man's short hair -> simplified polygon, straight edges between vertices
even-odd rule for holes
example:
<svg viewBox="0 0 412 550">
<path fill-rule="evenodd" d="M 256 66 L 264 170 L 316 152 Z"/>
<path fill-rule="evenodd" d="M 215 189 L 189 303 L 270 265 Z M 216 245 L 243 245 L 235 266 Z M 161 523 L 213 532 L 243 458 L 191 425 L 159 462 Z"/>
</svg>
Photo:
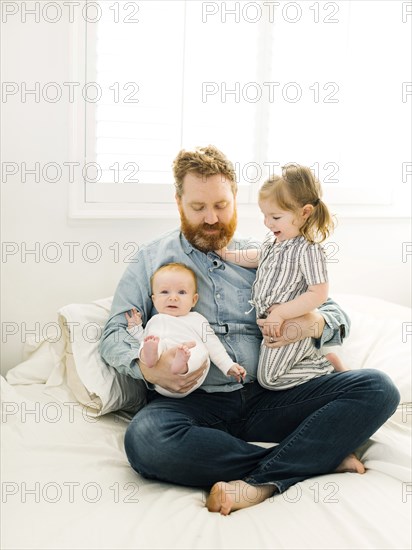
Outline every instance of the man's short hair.
<svg viewBox="0 0 412 550">
<path fill-rule="evenodd" d="M 173 170 L 175 181 L 176 196 L 182 197 L 183 193 L 183 179 L 189 173 L 194 173 L 206 178 L 206 177 L 220 174 L 224 179 L 229 181 L 234 195 L 236 195 L 237 190 L 236 175 L 233 165 L 221 151 L 212 145 L 205 147 L 196 147 L 193 151 L 181 150 L 173 162 Z"/>
</svg>

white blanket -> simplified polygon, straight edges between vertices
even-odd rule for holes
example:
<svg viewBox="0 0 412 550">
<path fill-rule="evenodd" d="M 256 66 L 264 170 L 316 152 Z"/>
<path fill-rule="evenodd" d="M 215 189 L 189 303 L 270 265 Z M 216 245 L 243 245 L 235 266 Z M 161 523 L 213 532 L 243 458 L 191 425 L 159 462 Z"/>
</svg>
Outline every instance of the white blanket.
<svg viewBox="0 0 412 550">
<path fill-rule="evenodd" d="M 358 367 L 375 367 L 390 372 L 401 390 L 404 402 L 393 416 L 359 451 L 367 469 L 366 474 L 331 474 L 308 479 L 257 506 L 236 512 L 226 517 L 208 512 L 204 505 L 205 494 L 199 489 L 186 488 L 143 479 L 130 468 L 124 452 L 123 439 L 128 420 L 126 416 L 114 413 L 96 417 L 80 404 L 67 387 L 64 403 L 60 395 L 52 396 L 41 379 L 37 366 L 32 385 L 27 378 L 28 363 L 24 363 L 25 385 L 15 382 L 19 378 L 17 370 L 8 377 L 14 386 L 2 379 L 2 449 L 1 464 L 2 486 L 1 547 L 7 549 L 197 549 L 302 549 L 406 549 L 411 547 L 411 504 L 412 500 L 411 443 L 410 363 L 399 366 L 406 353 L 402 343 L 402 322 L 408 322 L 408 309 L 365 298 L 364 303 L 339 300 L 354 320 L 351 338 L 340 351 L 347 360 L 355 354 Z M 365 351 L 357 342 L 363 339 Z M 380 331 L 376 330 L 377 324 L 382 323 Z M 54 368 L 51 360 L 48 372 Z"/>
<path fill-rule="evenodd" d="M 277 548 L 350 549 L 410 549 L 412 487 L 411 478 L 411 409 L 404 405 L 375 435 L 362 454 L 367 471 L 365 475 L 349 474 L 332 474 L 307 480 L 257 506 L 236 512 L 226 517 L 208 512 L 204 505 L 205 495 L 202 491 L 143 479 L 130 468 L 123 450 L 123 437 L 127 422 L 113 413 L 96 419 L 82 414 L 81 408 L 51 401 L 40 385 L 7 387 L 3 396 L 2 455 L 2 548 L 9 549 L 185 549 L 203 548 L 270 549 Z"/>
</svg>

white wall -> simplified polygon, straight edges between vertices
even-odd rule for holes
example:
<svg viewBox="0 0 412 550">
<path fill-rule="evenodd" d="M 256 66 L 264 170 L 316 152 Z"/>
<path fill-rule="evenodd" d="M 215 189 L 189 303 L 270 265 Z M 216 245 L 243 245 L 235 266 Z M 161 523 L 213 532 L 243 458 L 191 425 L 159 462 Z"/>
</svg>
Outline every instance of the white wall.
<svg viewBox="0 0 412 550">
<path fill-rule="evenodd" d="M 66 179 L 56 183 L 34 182 L 32 176 L 23 184 L 18 176 L 2 183 L 2 239 L 3 243 L 1 295 L 2 345 L 2 374 L 21 361 L 23 344 L 29 329 L 40 335 L 46 323 L 56 320 L 56 309 L 68 303 L 89 301 L 113 294 L 118 280 L 126 267 L 126 251 L 121 251 L 119 261 L 115 262 L 112 247 L 117 242 L 121 247 L 128 242 L 143 243 L 176 225 L 174 220 L 124 220 L 74 221 L 68 219 L 68 197 L 69 183 Z M 411 241 L 411 223 L 405 219 L 341 219 L 333 238 L 339 247 L 334 257 L 338 262 L 329 264 L 332 293 L 350 293 L 371 295 L 410 306 L 410 262 L 402 262 L 402 243 Z M 61 164 L 70 160 L 69 141 L 70 104 L 62 101 L 55 104 L 45 102 L 35 103 L 30 96 L 24 104 L 17 94 L 2 104 L 2 162 L 26 163 L 32 167 L 36 161 L 41 163 L 56 162 Z M 2 25 L 2 78 L 4 82 L 27 82 L 27 87 L 37 81 L 43 83 L 53 81 L 61 83 L 70 81 L 69 64 L 69 23 L 22 23 L 20 17 L 10 17 L 7 23 Z M 265 231 L 259 220 L 240 220 L 239 229 L 242 234 L 262 237 Z M 81 249 L 90 242 L 97 242 L 102 252 L 101 259 L 95 264 L 82 257 Z M 47 246 L 51 242 L 57 243 L 62 252 L 62 258 L 54 263 L 44 258 L 44 253 L 51 258 L 55 250 Z M 74 248 L 74 262 L 70 262 L 68 242 L 81 244 Z M 33 250 L 37 241 L 41 254 L 24 254 L 24 247 Z M 4 254 L 14 249 L 17 254 Z"/>
</svg>

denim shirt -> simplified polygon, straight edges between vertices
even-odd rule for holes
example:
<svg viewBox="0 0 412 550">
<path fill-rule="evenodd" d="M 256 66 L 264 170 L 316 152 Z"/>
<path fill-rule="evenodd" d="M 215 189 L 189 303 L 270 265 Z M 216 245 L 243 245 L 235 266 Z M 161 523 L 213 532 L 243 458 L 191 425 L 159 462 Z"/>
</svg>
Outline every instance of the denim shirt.
<svg viewBox="0 0 412 550">
<path fill-rule="evenodd" d="M 204 315 L 234 361 L 243 366 L 248 372 L 245 382 L 256 380 L 258 360 L 262 334 L 256 322 L 255 311 L 250 311 L 251 288 L 255 278 L 256 270 L 241 267 L 223 260 L 214 252 L 204 253 L 193 247 L 179 230 L 174 230 L 138 250 L 120 281 L 114 296 L 110 316 L 104 328 L 100 344 L 100 352 L 104 361 L 120 373 L 144 380 L 137 361 L 139 346 L 138 342 L 128 334 L 125 313 L 135 307 L 142 315 L 143 326 L 156 312 L 151 299 L 150 278 L 156 269 L 167 263 L 180 262 L 192 268 L 197 276 L 199 299 L 193 310 Z M 329 299 L 319 309 L 326 322 L 322 336 L 314 344 L 319 348 L 325 344 L 332 345 L 341 344 L 344 337 L 348 335 L 350 326 L 349 319 L 336 303 Z M 225 376 L 213 363 L 201 388 L 208 392 L 237 390 L 242 386 L 234 378 Z M 248 241 L 234 238 L 227 248 L 248 249 Z M 257 246 L 255 241 L 249 246 Z M 146 384 L 151 389 L 153 385 Z"/>
</svg>

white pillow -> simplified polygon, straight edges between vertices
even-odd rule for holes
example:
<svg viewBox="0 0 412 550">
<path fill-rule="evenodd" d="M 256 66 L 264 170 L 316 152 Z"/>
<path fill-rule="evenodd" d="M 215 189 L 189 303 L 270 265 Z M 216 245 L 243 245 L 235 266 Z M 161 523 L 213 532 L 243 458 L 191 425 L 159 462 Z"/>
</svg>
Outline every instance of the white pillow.
<svg viewBox="0 0 412 550">
<path fill-rule="evenodd" d="M 136 412 L 146 404 L 146 388 L 143 382 L 128 376 L 119 374 L 114 368 L 105 364 L 100 355 L 98 348 L 102 330 L 109 316 L 112 297 L 85 304 L 74 304 L 66 305 L 58 311 L 58 319 L 61 332 L 54 342 L 45 341 L 36 347 L 32 346 L 26 347 L 24 353 L 28 358 L 24 362 L 10 370 L 6 376 L 8 383 L 15 384 L 46 383 L 46 392 L 61 401 L 71 401 L 75 397 L 80 404 L 87 408 L 88 414 L 99 416 L 118 410 Z"/>
<path fill-rule="evenodd" d="M 36 336 L 28 336 L 23 351 L 23 357 L 24 361 L 17 366 L 9 370 L 6 375 L 7 382 L 12 385 L 44 384 L 47 380 L 52 372 L 60 363 L 60 354 L 55 352 L 55 345 L 47 340 L 36 341 Z"/>
<path fill-rule="evenodd" d="M 58 311 L 59 323 L 66 336 L 65 362 L 66 370 L 66 382 L 80 403 L 96 410 L 97 414 L 105 414 L 112 411 L 122 410 L 136 412 L 146 404 L 146 387 L 143 382 L 126 375 L 121 375 L 112 367 L 107 365 L 102 359 L 99 352 L 99 344 L 103 328 L 109 316 L 112 300 L 112 296 L 87 304 L 72 304 L 65 306 Z M 52 375 L 47 382 L 47 386 L 52 386 L 54 382 Z"/>
</svg>

